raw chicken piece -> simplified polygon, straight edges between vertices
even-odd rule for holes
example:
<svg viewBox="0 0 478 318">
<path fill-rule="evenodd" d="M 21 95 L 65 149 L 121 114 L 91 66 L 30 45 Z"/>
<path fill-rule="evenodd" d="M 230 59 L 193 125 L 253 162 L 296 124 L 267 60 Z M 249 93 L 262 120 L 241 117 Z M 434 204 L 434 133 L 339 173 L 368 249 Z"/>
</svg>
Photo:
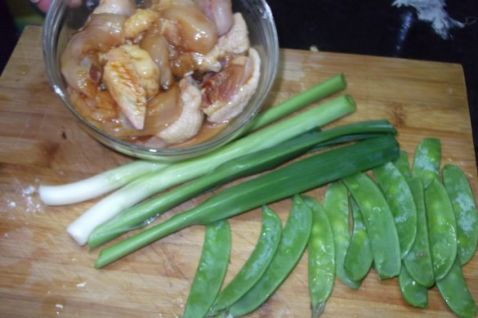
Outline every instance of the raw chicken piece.
<svg viewBox="0 0 478 318">
<path fill-rule="evenodd" d="M 151 9 L 161 12 L 169 8 L 174 5 L 186 6 L 193 5 L 194 5 L 194 1 L 192 0 L 151 0 Z"/>
<path fill-rule="evenodd" d="M 98 78 L 101 77 L 101 68 L 95 56 L 89 55 L 71 57 L 70 49 L 67 48 L 61 58 L 61 71 L 64 78 L 70 87 L 77 91 L 82 93 L 87 96 L 93 97 L 97 90 L 96 88 L 98 84 Z"/>
<path fill-rule="evenodd" d="M 180 101 L 182 109 L 180 117 L 172 124 L 170 126 L 159 133 L 160 138 L 170 144 L 175 144 L 183 142 L 197 135 L 202 125 L 204 116 L 200 109 L 202 99 L 200 90 L 192 82 L 189 78 L 185 78 L 179 83 L 180 89 Z"/>
<path fill-rule="evenodd" d="M 101 91 L 99 90 L 93 98 L 84 95 L 75 90 L 69 90 L 71 100 L 75 105 L 80 114 L 90 121 L 94 125 L 104 130 L 109 134 L 115 137 L 122 138 L 134 137 L 138 134 L 138 130 L 134 129 L 129 122 L 121 112 L 117 104 L 113 99 L 108 91 Z"/>
<path fill-rule="evenodd" d="M 125 37 L 129 39 L 134 39 L 150 28 L 154 23 L 158 21 L 159 17 L 159 13 L 153 10 L 149 9 L 137 9 L 135 13 L 126 20 L 124 27 Z"/>
<path fill-rule="evenodd" d="M 101 0 L 99 4 L 92 13 L 95 14 L 101 14 L 106 13 L 125 16 L 129 16 L 133 14 L 136 8 L 135 1 L 133 0 Z"/>
<path fill-rule="evenodd" d="M 247 25 L 241 13 L 237 13 L 232 16 L 234 21 L 232 26 L 228 33 L 223 36 L 219 38 L 218 43 L 211 53 L 220 56 L 225 52 L 237 54 L 241 54 L 246 52 L 249 49 L 250 45 L 248 34 L 248 30 Z"/>
<path fill-rule="evenodd" d="M 196 0 L 196 2 L 209 19 L 215 23 L 219 36 L 226 34 L 231 28 L 233 24 L 233 18 L 232 5 L 231 0 Z"/>
<path fill-rule="evenodd" d="M 207 114 L 209 122 L 216 123 L 222 123 L 226 122 L 240 114 L 256 91 L 260 76 L 260 58 L 258 52 L 252 48 L 249 51 L 249 57 L 245 57 L 241 56 L 233 60 L 230 65 L 207 81 L 204 88 L 205 100 L 210 103 L 202 110 Z"/>
<path fill-rule="evenodd" d="M 104 75 L 103 80 L 113 98 L 117 103 L 122 111 L 131 123 L 137 129 L 143 129 L 146 113 L 147 100 L 159 92 L 159 69 L 151 58 L 147 52 L 135 45 L 124 45 L 109 51 L 106 57 L 108 59 L 104 69 Z"/>
<path fill-rule="evenodd" d="M 113 47 L 121 44 L 124 40 L 124 35 L 123 28 L 125 17 L 112 14 L 94 14 L 83 29 L 74 35 L 68 43 L 61 57 L 61 71 L 67 83 L 71 87 L 87 96 L 92 97 L 96 92 L 96 88 L 101 77 L 101 67 L 97 53 L 106 52 Z"/>
<path fill-rule="evenodd" d="M 174 54 L 170 60 L 170 64 L 173 75 L 178 78 L 182 78 L 190 76 L 194 73 L 197 68 L 194 58 L 193 53 L 189 52 L 174 56 Z"/>
<path fill-rule="evenodd" d="M 211 71 L 218 72 L 222 67 L 219 59 L 229 54 L 243 54 L 249 49 L 250 45 L 247 26 L 242 14 L 238 13 L 233 15 L 234 22 L 229 32 L 219 38 L 216 46 L 208 53 L 204 55 L 197 53 L 193 55 L 197 66 L 200 71 Z"/>
<path fill-rule="evenodd" d="M 208 19 L 204 13 L 194 4 L 186 5 L 180 5 L 174 4 L 161 12 L 161 25 L 163 29 L 162 33 L 168 41 L 170 43 L 185 51 L 191 51 L 205 54 L 211 50 L 216 45 L 217 39 L 217 31 L 214 23 Z"/>
<path fill-rule="evenodd" d="M 159 132 L 165 129 L 180 118 L 182 110 L 180 102 L 180 89 L 178 85 L 174 85 L 168 90 L 160 93 L 148 101 L 147 114 L 144 131 L 145 134 L 153 136 L 158 135 Z"/>
<path fill-rule="evenodd" d="M 98 122 L 104 125 L 114 123 L 117 117 L 119 112 L 118 107 L 115 102 L 107 91 L 98 91 L 93 98 L 86 97 L 77 91 L 75 90 L 70 90 L 70 97 L 80 114 L 93 122 Z"/>
<path fill-rule="evenodd" d="M 158 93 L 159 89 L 159 77 L 160 73 L 159 69 L 150 56 L 147 52 L 136 45 L 129 45 L 127 44 L 119 47 L 126 52 L 130 59 L 133 64 L 136 71 L 139 76 L 141 85 L 143 86 L 146 91 L 146 96 L 148 99 L 154 96 Z"/>
<path fill-rule="evenodd" d="M 161 34 L 160 29 L 153 27 L 146 32 L 140 44 L 141 48 L 147 51 L 160 70 L 160 79 L 161 87 L 166 90 L 172 85 L 174 79 L 172 74 L 171 69 L 169 62 L 169 45 L 165 39 Z"/>
</svg>

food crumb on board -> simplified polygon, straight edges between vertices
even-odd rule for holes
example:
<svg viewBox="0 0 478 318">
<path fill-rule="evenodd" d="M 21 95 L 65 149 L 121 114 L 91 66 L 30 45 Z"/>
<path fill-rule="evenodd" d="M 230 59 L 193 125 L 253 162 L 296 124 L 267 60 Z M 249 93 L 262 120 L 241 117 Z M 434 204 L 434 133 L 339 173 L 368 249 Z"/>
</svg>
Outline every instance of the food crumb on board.
<svg viewBox="0 0 478 318">
<path fill-rule="evenodd" d="M 84 288 L 87 284 L 87 283 L 85 280 L 84 282 L 78 283 L 76 285 L 77 288 Z"/>
<path fill-rule="evenodd" d="M 0 199 L 0 211 L 4 212 L 8 212 L 16 210 L 20 210 L 25 211 L 29 213 L 37 213 L 45 211 L 43 205 L 37 195 L 37 190 L 33 185 L 29 185 L 25 187 L 19 187 L 18 193 L 14 199 L 13 196 L 6 196 Z"/>
<path fill-rule="evenodd" d="M 6 200 L 7 206 L 8 208 L 12 209 L 16 207 L 17 205 L 15 201 L 8 199 Z"/>
<path fill-rule="evenodd" d="M 25 202 L 26 208 L 26 212 L 30 213 L 34 213 L 43 212 L 43 206 L 39 199 L 36 195 L 38 191 L 36 187 L 32 185 L 28 185 L 24 187 L 23 187 L 21 191 L 21 195 Z"/>
<path fill-rule="evenodd" d="M 23 189 L 22 192 L 22 196 L 28 196 L 34 194 L 36 190 L 34 186 L 30 185 L 29 185 Z"/>
<path fill-rule="evenodd" d="M 311 52 L 319 52 L 319 50 L 317 46 L 315 45 L 311 45 L 309 49 Z"/>
<path fill-rule="evenodd" d="M 63 310 L 64 309 L 64 305 L 62 304 L 55 304 L 55 306 L 56 316 L 60 316 L 60 314 Z"/>
</svg>

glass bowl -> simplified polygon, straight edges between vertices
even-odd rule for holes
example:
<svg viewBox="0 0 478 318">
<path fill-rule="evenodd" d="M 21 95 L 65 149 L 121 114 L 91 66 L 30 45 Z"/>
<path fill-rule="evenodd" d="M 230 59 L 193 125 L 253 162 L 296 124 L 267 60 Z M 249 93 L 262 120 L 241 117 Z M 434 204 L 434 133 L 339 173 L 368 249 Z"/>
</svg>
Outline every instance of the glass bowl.
<svg viewBox="0 0 478 318">
<path fill-rule="evenodd" d="M 257 115 L 269 92 L 276 75 L 279 56 L 278 37 L 272 13 L 265 0 L 233 0 L 233 12 L 241 12 L 248 26 L 251 46 L 257 50 L 261 58 L 261 76 L 258 88 L 243 112 L 229 123 L 220 133 L 205 141 L 190 146 L 178 147 L 154 148 L 121 140 L 113 137 L 104 132 L 88 121 L 77 111 L 71 101 L 67 90 L 67 86 L 60 72 L 60 57 L 71 35 L 83 26 L 92 9 L 85 6 L 78 8 L 72 8 L 67 5 L 67 1 L 61 0 L 54 0 L 47 15 L 42 35 L 43 45 L 43 52 L 47 75 L 51 86 L 66 107 L 82 124 L 86 131 L 103 144 L 121 153 L 138 158 L 150 160 L 173 161 L 183 160 L 204 154 L 217 148 L 229 142 L 243 132 L 250 122 Z M 145 2 L 143 1 L 135 1 L 139 4 Z"/>
</svg>

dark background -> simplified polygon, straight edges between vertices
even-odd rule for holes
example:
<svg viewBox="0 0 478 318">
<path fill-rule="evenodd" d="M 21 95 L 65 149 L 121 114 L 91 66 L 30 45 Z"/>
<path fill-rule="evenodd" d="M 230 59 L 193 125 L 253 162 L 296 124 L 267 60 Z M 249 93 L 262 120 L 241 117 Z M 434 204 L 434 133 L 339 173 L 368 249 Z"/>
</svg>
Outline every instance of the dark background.
<svg viewBox="0 0 478 318">
<path fill-rule="evenodd" d="M 478 0 L 447 0 L 447 10 L 451 17 L 466 24 L 465 28 L 452 30 L 448 39 L 444 40 L 434 32 L 430 24 L 418 20 L 415 9 L 409 7 L 403 8 L 391 7 L 392 0 L 319 0 L 313 1 L 295 0 L 267 0 L 275 16 L 281 47 L 309 49 L 312 44 L 322 51 L 365 54 L 458 63 L 463 66 L 466 80 L 469 106 L 472 122 L 476 158 L 478 158 L 478 14 Z"/>
<path fill-rule="evenodd" d="M 268 0 L 276 20 L 281 47 L 304 49 L 309 49 L 312 45 L 323 51 L 376 55 L 458 63 L 463 66 L 467 87 L 470 112 L 476 149 L 478 136 L 478 0 L 447 0 L 447 10 L 451 17 L 466 24 L 465 28 L 452 30 L 449 38 L 445 40 L 436 34 L 428 23 L 419 21 L 413 8 L 396 8 L 391 6 L 392 0 L 317 0 L 313 1 L 297 0 Z M 5 1 L 0 0 L 0 30 L 2 37 L 0 48 L 0 73 L 3 68 L 12 50 L 21 31 L 16 14 Z"/>
</svg>

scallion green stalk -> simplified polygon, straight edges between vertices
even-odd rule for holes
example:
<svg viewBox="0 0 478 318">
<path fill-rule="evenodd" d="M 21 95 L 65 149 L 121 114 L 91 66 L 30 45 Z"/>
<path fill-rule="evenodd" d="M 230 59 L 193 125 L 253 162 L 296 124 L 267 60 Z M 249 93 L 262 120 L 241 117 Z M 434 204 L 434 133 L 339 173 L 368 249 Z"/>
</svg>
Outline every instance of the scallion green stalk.
<svg viewBox="0 0 478 318">
<path fill-rule="evenodd" d="M 87 242 L 89 236 L 96 227 L 102 224 L 126 209 L 156 193 L 163 191 L 171 187 L 196 178 L 213 170 L 223 163 L 243 155 L 268 148 L 306 132 L 329 123 L 351 113 L 355 110 L 355 103 L 350 96 L 341 96 L 325 102 L 321 105 L 259 130 L 233 142 L 204 156 L 188 160 L 169 166 L 161 171 L 139 178 L 101 200 L 68 226 L 67 232 L 82 246 Z"/>
<path fill-rule="evenodd" d="M 199 205 L 188 211 L 175 215 L 166 221 L 145 230 L 113 245 L 101 251 L 95 266 L 101 268 L 155 241 L 191 225 L 206 224 L 231 217 L 262 205 L 271 203 L 345 177 L 361 171 L 365 171 L 377 166 L 396 159 L 399 153 L 399 147 L 394 137 L 388 136 L 365 140 L 352 145 L 338 148 L 295 162 L 287 166 L 259 176 L 250 180 L 228 188 L 211 197 Z"/>
<path fill-rule="evenodd" d="M 279 104 L 273 107 L 268 109 L 261 114 L 259 114 L 248 129 L 248 131 L 255 131 L 290 114 L 299 110 L 309 105 L 346 88 L 347 84 L 345 78 L 342 74 L 339 74 L 306 90 L 298 95 L 294 96 Z"/>
</svg>

